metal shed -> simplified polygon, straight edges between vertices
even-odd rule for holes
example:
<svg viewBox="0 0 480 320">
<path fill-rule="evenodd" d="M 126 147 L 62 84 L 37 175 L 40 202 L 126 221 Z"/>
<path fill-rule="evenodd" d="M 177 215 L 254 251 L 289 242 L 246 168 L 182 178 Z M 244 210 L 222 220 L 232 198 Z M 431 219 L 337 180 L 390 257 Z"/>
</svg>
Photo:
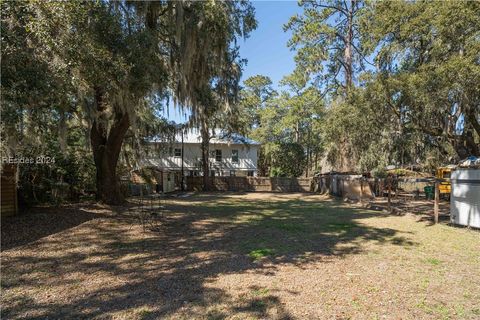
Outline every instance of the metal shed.
<svg viewBox="0 0 480 320">
<path fill-rule="evenodd" d="M 480 169 L 468 168 L 459 168 L 452 172 L 451 179 L 451 184 L 452 188 L 450 208 L 451 222 L 456 224 L 478 228 L 480 228 Z"/>
</svg>

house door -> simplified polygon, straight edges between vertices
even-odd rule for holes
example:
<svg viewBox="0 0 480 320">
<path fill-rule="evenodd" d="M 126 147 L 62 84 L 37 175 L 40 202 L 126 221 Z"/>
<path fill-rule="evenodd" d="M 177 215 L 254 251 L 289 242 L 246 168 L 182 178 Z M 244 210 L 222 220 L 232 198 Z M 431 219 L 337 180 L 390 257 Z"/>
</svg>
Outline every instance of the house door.
<svg viewBox="0 0 480 320">
<path fill-rule="evenodd" d="M 181 189 L 181 172 L 175 172 L 174 181 L 174 185 L 176 190 Z"/>
<path fill-rule="evenodd" d="M 156 171 L 155 174 L 156 181 L 156 185 L 155 189 L 157 193 L 161 193 L 164 191 L 163 178 L 163 172 L 161 171 Z"/>
</svg>

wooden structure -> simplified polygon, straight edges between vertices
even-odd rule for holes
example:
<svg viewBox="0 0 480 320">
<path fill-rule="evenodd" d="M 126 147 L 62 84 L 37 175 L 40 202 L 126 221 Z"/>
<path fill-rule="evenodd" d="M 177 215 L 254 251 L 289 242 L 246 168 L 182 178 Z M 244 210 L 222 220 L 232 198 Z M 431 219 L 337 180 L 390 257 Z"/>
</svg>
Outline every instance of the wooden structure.
<svg viewBox="0 0 480 320">
<path fill-rule="evenodd" d="M 276 192 L 308 192 L 312 191 L 312 178 L 295 178 L 273 177 L 231 177 L 210 177 L 211 185 L 211 189 L 214 191 L 253 191 Z M 203 177 L 187 177 L 187 191 L 198 191 L 202 190 L 203 182 Z"/>
<path fill-rule="evenodd" d="M 368 199 L 373 197 L 372 186 L 369 180 L 359 175 L 337 174 L 323 174 L 325 175 L 318 176 L 314 178 L 314 190 L 323 194 L 330 194 L 344 198 L 361 201 L 364 199 Z"/>
<path fill-rule="evenodd" d="M 435 224 L 438 223 L 439 219 L 439 210 L 440 192 L 440 181 L 436 180 L 435 183 L 435 189 L 434 208 L 434 222 Z"/>
<path fill-rule="evenodd" d="M 1 177 L 1 216 L 8 216 L 18 214 L 17 184 L 16 181 L 16 166 L 12 164 L 6 164 L 2 166 Z"/>
</svg>

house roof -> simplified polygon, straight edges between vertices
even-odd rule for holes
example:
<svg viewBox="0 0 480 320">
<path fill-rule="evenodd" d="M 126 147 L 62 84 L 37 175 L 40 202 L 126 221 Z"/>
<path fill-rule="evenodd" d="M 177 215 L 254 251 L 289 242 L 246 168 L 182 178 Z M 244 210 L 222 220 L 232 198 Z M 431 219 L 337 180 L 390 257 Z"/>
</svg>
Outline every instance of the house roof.
<svg viewBox="0 0 480 320">
<path fill-rule="evenodd" d="M 215 133 L 211 139 L 209 143 L 216 144 L 241 144 L 256 145 L 260 145 L 260 143 L 256 141 L 236 133 L 229 134 L 224 131 L 218 130 L 220 131 L 215 130 Z M 184 133 L 183 140 L 184 143 L 198 144 L 202 141 L 200 133 L 197 129 L 190 129 Z M 166 143 L 173 142 L 181 143 L 182 139 L 181 133 L 177 133 L 174 141 L 172 141 L 165 137 L 156 136 L 148 140 L 149 142 L 154 143 Z"/>
</svg>

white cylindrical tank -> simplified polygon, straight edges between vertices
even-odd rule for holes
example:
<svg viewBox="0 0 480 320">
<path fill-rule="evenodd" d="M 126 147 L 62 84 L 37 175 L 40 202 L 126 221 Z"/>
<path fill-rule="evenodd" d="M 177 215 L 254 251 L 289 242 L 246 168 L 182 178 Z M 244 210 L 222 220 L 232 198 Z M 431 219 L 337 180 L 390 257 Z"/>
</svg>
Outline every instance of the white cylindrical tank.
<svg viewBox="0 0 480 320">
<path fill-rule="evenodd" d="M 450 208 L 451 222 L 456 224 L 478 228 L 480 228 L 480 169 L 466 168 L 459 168 L 451 173 L 451 197 Z"/>
</svg>

